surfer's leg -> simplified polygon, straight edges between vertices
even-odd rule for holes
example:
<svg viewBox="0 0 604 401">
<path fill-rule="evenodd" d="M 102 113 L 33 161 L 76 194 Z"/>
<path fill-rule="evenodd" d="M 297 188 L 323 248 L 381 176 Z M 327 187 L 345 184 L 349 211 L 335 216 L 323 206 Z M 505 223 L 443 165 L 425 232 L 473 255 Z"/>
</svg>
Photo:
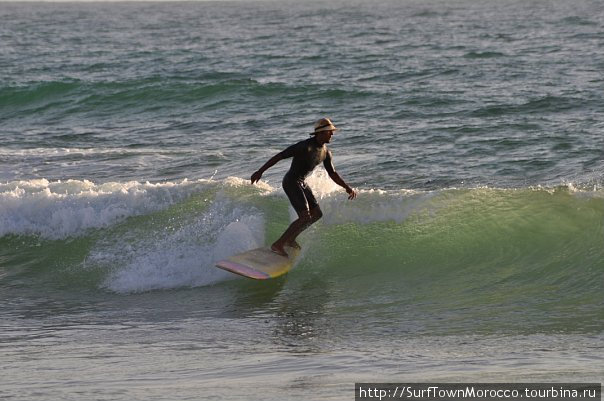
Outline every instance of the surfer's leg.
<svg viewBox="0 0 604 401">
<path fill-rule="evenodd" d="M 296 230 L 291 232 L 288 237 L 285 238 L 286 245 L 296 248 L 301 249 L 300 245 L 297 243 L 296 238 L 305 230 L 311 225 L 317 221 L 322 217 L 322 212 L 314 195 L 308 185 L 304 182 L 302 186 L 303 192 L 308 205 L 308 210 L 305 210 L 304 216 L 306 220 L 306 224 L 299 226 Z"/>
<path fill-rule="evenodd" d="M 283 188 L 298 216 L 298 219 L 291 223 L 290 225 L 277 241 L 272 244 L 271 249 L 274 252 L 284 256 L 288 256 L 284 249 L 285 244 L 290 245 L 289 239 L 295 232 L 301 232 L 301 228 L 309 224 L 311 217 L 309 206 L 303 186 L 304 184 L 295 180 L 291 180 L 286 176 L 283 181 Z"/>
<path fill-rule="evenodd" d="M 300 245 L 297 243 L 296 238 L 305 230 L 317 221 L 322 217 L 322 212 L 318 205 L 310 210 L 309 215 L 306 220 L 304 225 L 298 227 L 289 234 L 289 236 L 285 238 L 285 243 L 289 246 L 299 249 L 301 249 Z"/>
<path fill-rule="evenodd" d="M 295 241 L 295 236 L 305 229 L 304 228 L 308 226 L 311 219 L 310 212 L 306 212 L 301 215 L 299 213 L 299 218 L 292 222 L 288 228 L 276 242 L 272 244 L 271 248 L 274 252 L 284 256 L 288 256 L 284 249 L 284 247 L 286 244 L 291 246 L 291 241 L 292 235 Z"/>
</svg>

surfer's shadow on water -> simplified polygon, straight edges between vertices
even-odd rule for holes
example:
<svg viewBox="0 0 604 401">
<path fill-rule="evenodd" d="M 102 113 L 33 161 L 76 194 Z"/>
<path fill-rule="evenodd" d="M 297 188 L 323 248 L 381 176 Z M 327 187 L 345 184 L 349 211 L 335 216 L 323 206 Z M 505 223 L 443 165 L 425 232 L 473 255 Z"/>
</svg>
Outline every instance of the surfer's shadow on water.
<svg viewBox="0 0 604 401">
<path fill-rule="evenodd" d="M 224 312 L 225 316 L 236 318 L 243 318 L 256 317 L 271 309 L 271 304 L 277 299 L 283 288 L 287 279 L 286 276 L 271 280 L 255 281 L 242 278 L 237 278 L 229 282 L 228 285 L 232 290 L 233 300 Z"/>
<path fill-rule="evenodd" d="M 329 284 L 324 280 L 316 277 L 306 278 L 303 282 L 289 274 L 282 277 L 271 280 L 254 281 L 239 279 L 232 281 L 229 285 L 233 290 L 233 300 L 222 314 L 232 318 L 244 318 L 257 319 L 270 330 L 270 334 L 266 333 L 277 346 L 296 353 L 318 351 L 316 339 L 328 335 L 330 325 L 326 321 L 327 314 L 326 307 L 330 301 Z"/>
<path fill-rule="evenodd" d="M 320 351 L 320 342 L 316 340 L 329 336 L 331 326 L 327 319 L 328 313 L 327 306 L 330 301 L 329 283 L 319 277 L 311 277 L 300 283 L 294 283 L 285 290 L 274 311 L 274 320 L 275 324 L 272 338 L 275 344 L 296 353 L 315 352 Z"/>
</svg>

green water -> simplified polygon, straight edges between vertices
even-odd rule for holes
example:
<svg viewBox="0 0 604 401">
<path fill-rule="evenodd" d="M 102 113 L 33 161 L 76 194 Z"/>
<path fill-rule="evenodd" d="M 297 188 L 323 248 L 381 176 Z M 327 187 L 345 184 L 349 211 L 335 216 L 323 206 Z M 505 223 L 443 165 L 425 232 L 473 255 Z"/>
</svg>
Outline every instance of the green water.
<svg viewBox="0 0 604 401">
<path fill-rule="evenodd" d="M 602 53 L 604 11 L 599 1 L 346 1 L 328 2 L 0 3 L 0 359 L 0 398 L 10 400 L 215 400 L 352 399 L 355 382 L 482 381 L 601 382 L 604 338 L 604 198 L 602 190 L 604 159 Z M 320 170 L 308 179 L 325 216 L 301 237 L 302 253 L 289 275 L 266 283 L 245 280 L 213 267 L 218 259 L 274 241 L 295 217 L 279 185 L 288 165 L 283 161 L 267 172 L 258 186 L 249 185 L 249 176 L 275 153 L 308 136 L 314 120 L 328 115 L 340 129 L 330 145 L 338 172 L 360 193 L 353 202 Z"/>
</svg>

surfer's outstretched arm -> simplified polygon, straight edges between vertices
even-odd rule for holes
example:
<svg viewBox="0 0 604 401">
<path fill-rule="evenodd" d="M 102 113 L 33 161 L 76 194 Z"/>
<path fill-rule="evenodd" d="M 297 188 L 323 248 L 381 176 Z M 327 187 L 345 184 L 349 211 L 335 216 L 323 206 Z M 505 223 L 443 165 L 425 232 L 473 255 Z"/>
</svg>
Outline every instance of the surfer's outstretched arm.
<svg viewBox="0 0 604 401">
<path fill-rule="evenodd" d="M 333 172 L 329 174 L 329 175 L 332 180 L 337 184 L 344 188 L 348 194 L 348 199 L 353 200 L 351 199 L 355 199 L 357 195 L 355 191 L 347 184 L 345 182 L 336 171 Z"/>
<path fill-rule="evenodd" d="M 324 161 L 324 166 L 330 178 L 337 184 L 345 189 L 349 196 L 348 197 L 349 200 L 355 199 L 357 195 L 355 191 L 347 184 L 335 170 L 332 160 L 332 156 L 331 152 L 327 152 L 329 153 Z"/>
<path fill-rule="evenodd" d="M 270 159 L 257 171 L 251 176 L 251 185 L 259 181 L 265 171 L 274 165 L 281 160 L 293 156 L 292 152 L 291 147 L 277 154 Z"/>
</svg>

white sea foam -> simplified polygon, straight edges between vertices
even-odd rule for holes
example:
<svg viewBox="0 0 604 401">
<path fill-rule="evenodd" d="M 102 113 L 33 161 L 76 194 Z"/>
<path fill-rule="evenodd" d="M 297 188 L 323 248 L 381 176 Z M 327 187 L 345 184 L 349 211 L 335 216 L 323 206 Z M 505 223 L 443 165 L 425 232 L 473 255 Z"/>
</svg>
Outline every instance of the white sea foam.
<svg viewBox="0 0 604 401">
<path fill-rule="evenodd" d="M 232 274 L 214 267 L 216 262 L 228 256 L 264 245 L 264 218 L 260 212 L 250 207 L 243 207 L 227 198 L 219 196 L 207 211 L 192 220 L 176 231 L 159 230 L 155 232 L 133 233 L 99 242 L 86 261 L 86 266 L 101 267 L 112 271 L 101 286 L 117 293 L 129 293 L 171 288 L 204 286 L 237 277 Z"/>
<path fill-rule="evenodd" d="M 50 181 L 43 179 L 38 180 L 16 181 L 0 184 L 0 237 L 8 234 L 25 235 L 39 235 L 44 238 L 57 239 L 80 235 L 89 229 L 108 227 L 130 216 L 142 215 L 161 210 L 185 199 L 191 195 L 219 183 L 209 180 L 202 180 L 155 183 L 131 181 L 127 182 L 111 182 L 99 184 L 84 180 Z M 235 186 L 241 184 L 235 179 L 226 180 L 221 184 Z M 270 192 L 270 185 L 262 187 Z"/>
<path fill-rule="evenodd" d="M 434 207 L 427 202 L 439 192 L 430 192 L 406 190 L 392 191 L 387 191 L 379 189 L 367 189 L 361 190 L 357 189 L 357 199 L 348 201 L 348 194 L 329 177 L 325 170 L 317 168 L 306 180 L 317 198 L 323 213 L 322 224 L 335 224 L 354 223 L 365 224 L 376 222 L 393 221 L 399 223 L 405 220 L 413 213 L 420 209 L 433 208 Z M 290 213 L 293 219 L 296 214 L 290 206 Z"/>
<path fill-rule="evenodd" d="M 23 235 L 37 235 L 49 239 L 61 239 L 71 236 L 78 236 L 93 228 L 105 228 L 124 220 L 128 217 L 152 213 L 166 208 L 184 200 L 193 194 L 218 186 L 231 187 L 249 186 L 249 181 L 234 176 L 221 181 L 201 180 L 154 183 L 133 181 L 121 182 L 96 183 L 86 180 L 51 181 L 44 179 L 11 182 L 0 184 L 0 237 L 8 234 Z M 338 224 L 352 222 L 365 224 L 376 221 L 402 221 L 419 208 L 426 206 L 426 201 L 438 192 L 359 190 L 357 200 L 348 201 L 346 192 L 329 178 L 324 170 L 318 168 L 307 180 L 317 198 L 324 213 L 323 224 Z M 275 188 L 261 180 L 255 187 L 260 190 L 259 195 L 275 195 L 286 197 L 281 188 Z M 297 215 L 290 206 L 291 220 Z"/>
</svg>

